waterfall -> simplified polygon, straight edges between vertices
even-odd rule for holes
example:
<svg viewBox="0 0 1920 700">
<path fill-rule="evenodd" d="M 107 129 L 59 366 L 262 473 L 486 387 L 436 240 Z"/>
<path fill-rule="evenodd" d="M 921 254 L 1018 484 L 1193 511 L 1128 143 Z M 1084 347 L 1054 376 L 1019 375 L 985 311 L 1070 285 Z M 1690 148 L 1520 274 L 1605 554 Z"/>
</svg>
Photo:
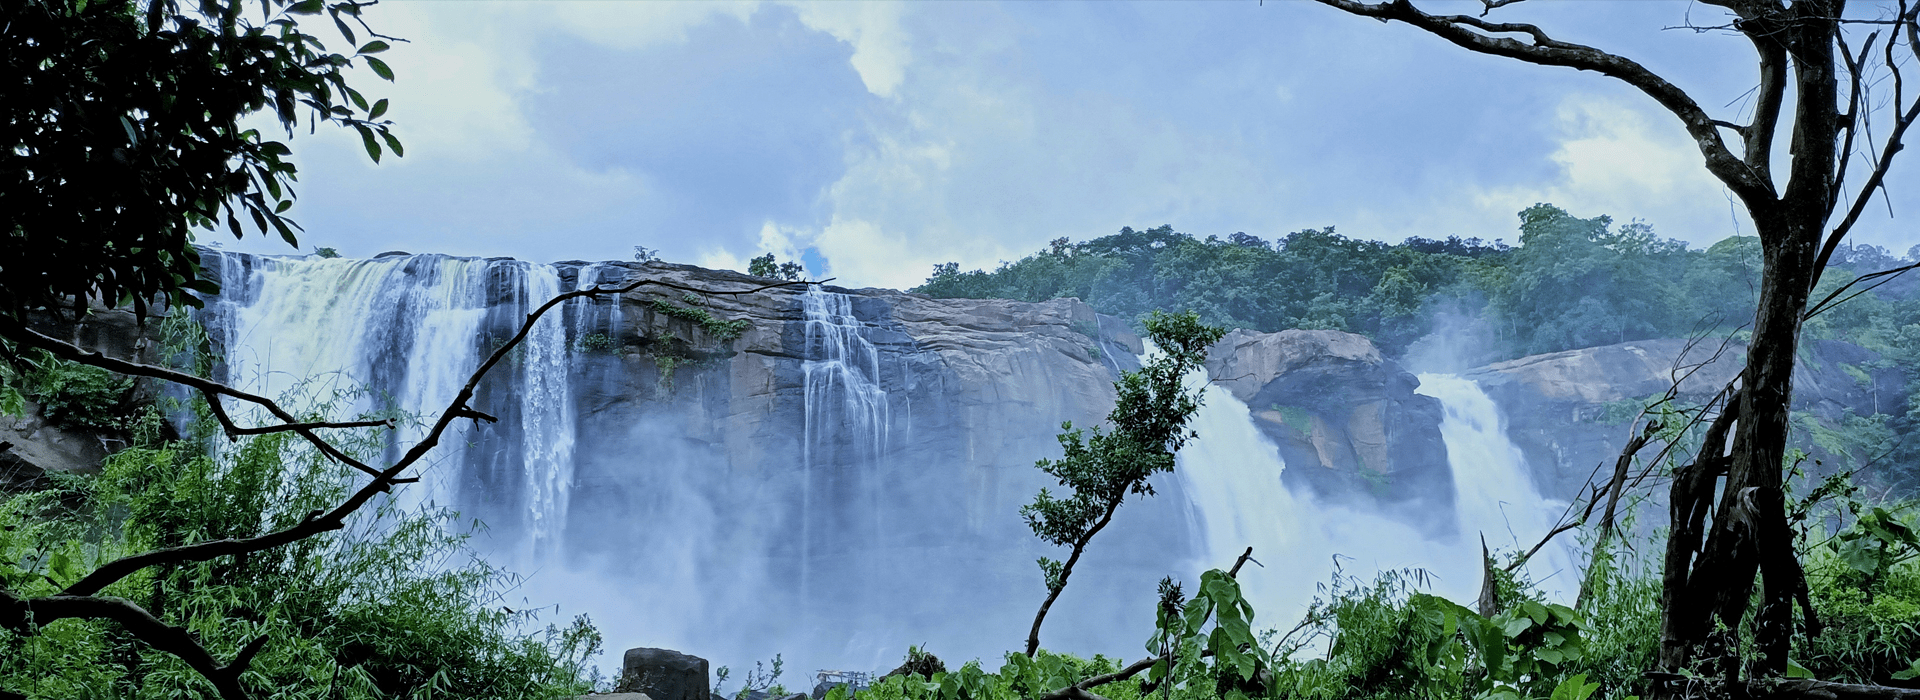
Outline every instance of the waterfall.
<svg viewBox="0 0 1920 700">
<path fill-rule="evenodd" d="M 528 523 L 527 538 L 535 557 L 544 557 L 557 553 L 573 482 L 574 409 L 570 394 L 570 354 L 562 314 L 549 312 L 534 323 L 521 346 L 520 389 L 525 512 Z M 554 267 L 521 263 L 514 267 L 523 280 L 515 289 L 517 318 L 523 318 L 560 293 L 559 277 Z"/>
<path fill-rule="evenodd" d="M 1521 451 L 1507 436 L 1505 422 L 1491 398 L 1474 381 L 1447 374 L 1420 374 L 1420 393 L 1440 399 L 1445 410 L 1440 430 L 1447 447 L 1455 491 L 1459 531 L 1464 539 L 1484 535 L 1490 548 L 1526 551 L 1552 529 L 1555 518 L 1566 504 L 1543 499 L 1535 487 Z M 1564 574 L 1573 572 L 1573 557 L 1566 545 L 1571 538 L 1550 543 L 1526 567 L 1532 577 L 1550 591 L 1577 583 Z"/>
<path fill-rule="evenodd" d="M 1422 392 L 1440 398 L 1447 411 L 1442 429 L 1458 494 L 1459 533 L 1435 537 L 1383 512 L 1321 502 L 1310 494 L 1291 492 L 1280 480 L 1286 466 L 1276 446 L 1259 430 L 1248 407 L 1224 388 L 1207 383 L 1202 391 L 1204 402 L 1191 423 L 1199 435 L 1179 453 L 1177 474 L 1189 499 L 1196 532 L 1202 536 L 1191 571 L 1228 567 L 1248 545 L 1265 568 L 1247 566 L 1238 578 L 1264 625 L 1287 627 L 1303 613 L 1319 585 L 1337 568 L 1364 577 L 1386 569 L 1419 568 L 1430 574 L 1431 592 L 1468 604 L 1477 597 L 1481 578 L 1478 532 L 1487 531 L 1490 546 L 1531 546 L 1546 530 L 1547 512 L 1555 507 L 1534 492 L 1517 449 L 1506 439 L 1491 400 L 1471 382 L 1447 376 L 1422 376 Z M 1549 546 L 1529 569 L 1538 580 L 1568 566 L 1564 550 Z M 1200 373 L 1189 377 L 1189 386 L 1199 386 L 1207 379 Z"/>
<path fill-rule="evenodd" d="M 281 401 L 290 411 L 328 404 L 334 416 L 391 408 L 428 412 L 400 425 L 393 439 L 396 446 L 415 444 L 492 348 L 485 340 L 509 338 L 530 312 L 560 291 L 559 272 L 552 266 L 436 255 L 388 256 L 367 260 L 252 255 L 206 251 L 220 270 L 222 289 L 201 316 L 224 355 L 223 380 L 237 388 Z M 509 361 L 495 405 L 475 406 L 515 422 L 511 435 L 480 436 L 469 421 L 454 421 L 441 439 L 442 445 L 473 447 L 440 451 L 415 468 L 422 482 L 399 492 L 407 503 L 449 505 L 525 526 L 523 545 L 531 551 L 553 550 L 565 519 L 573 469 L 574 419 L 568 379 L 570 356 L 567 328 L 559 313 L 548 313 L 535 325 Z M 475 461 L 490 462 L 516 475 L 503 513 L 485 512 L 501 494 L 486 494 L 475 478 Z M 258 412 L 235 411 L 241 421 L 265 420 Z"/>
<path fill-rule="evenodd" d="M 802 472 L 801 476 L 799 594 L 803 624 L 818 625 L 816 603 L 830 609 L 841 607 L 826 601 L 830 594 L 813 586 L 816 568 L 855 580 L 837 584 L 838 596 L 858 600 L 858 591 L 871 583 L 871 557 L 862 555 L 877 546 L 882 530 L 880 503 L 884 486 L 877 471 L 886 451 L 891 425 L 887 391 L 881 387 L 879 352 L 869 340 L 867 327 L 854 315 L 850 296 L 826 291 L 818 284 L 809 286 L 800 297 L 804 319 Z"/>
<path fill-rule="evenodd" d="M 850 432 L 858 460 L 869 462 L 883 456 L 890 426 L 886 391 L 880 387 L 879 352 L 866 337 L 866 329 L 853 314 L 850 296 L 824 291 L 820 285 L 810 285 L 801 297 L 805 326 L 805 339 L 803 368 L 806 423 L 802 457 L 809 470 L 816 464 L 816 453 L 823 449 L 823 441 Z"/>
</svg>

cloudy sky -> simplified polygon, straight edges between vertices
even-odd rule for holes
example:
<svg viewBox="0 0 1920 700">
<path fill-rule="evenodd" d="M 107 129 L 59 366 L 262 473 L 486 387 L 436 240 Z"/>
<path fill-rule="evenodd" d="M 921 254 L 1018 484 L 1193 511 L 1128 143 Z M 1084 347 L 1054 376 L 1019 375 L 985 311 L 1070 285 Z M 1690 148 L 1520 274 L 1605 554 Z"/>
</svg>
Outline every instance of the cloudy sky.
<svg viewBox="0 0 1920 700">
<path fill-rule="evenodd" d="M 1056 2 L 548 2 L 389 0 L 368 13 L 377 30 L 411 40 L 386 54 L 399 79 L 386 86 L 362 69 L 359 86 L 389 98 L 407 157 L 371 164 L 351 133 L 301 134 L 292 141 L 303 173 L 295 216 L 308 230 L 303 242 L 363 257 L 390 250 L 554 260 L 628 259 L 638 244 L 668 260 L 743 270 L 747 258 L 771 250 L 851 286 L 912 287 L 939 261 L 983 268 L 1030 253 L 1061 235 L 1078 240 L 1161 223 L 1198 236 L 1242 231 L 1268 238 L 1329 225 L 1350 236 L 1398 241 L 1410 235 L 1516 239 L 1517 210 L 1550 201 L 1578 215 L 1646 220 L 1663 235 L 1703 244 L 1750 228 L 1673 119 L 1642 95 L 1602 76 L 1471 54 L 1404 25 L 1385 25 L 1298 0 L 1106 3 Z M 1596 45 L 1642 61 L 1727 120 L 1741 118 L 1755 72 L 1744 38 L 1666 27 L 1723 22 L 1721 10 L 1688 2 L 1539 0 L 1496 12 L 1494 19 L 1537 22 L 1560 38 Z M 1919 242 L 1920 162 L 1911 154 L 1892 180 L 1894 219 L 1878 204 L 1856 240 L 1904 251 Z M 251 238 L 226 247 L 289 253 L 279 241 Z"/>
</svg>

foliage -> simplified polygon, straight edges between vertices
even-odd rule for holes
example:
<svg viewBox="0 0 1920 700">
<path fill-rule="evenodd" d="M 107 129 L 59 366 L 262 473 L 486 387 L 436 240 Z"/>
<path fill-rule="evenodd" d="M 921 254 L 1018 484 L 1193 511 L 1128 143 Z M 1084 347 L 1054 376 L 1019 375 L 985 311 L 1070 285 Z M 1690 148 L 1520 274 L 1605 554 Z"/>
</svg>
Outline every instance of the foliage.
<svg viewBox="0 0 1920 700">
<path fill-rule="evenodd" d="M 791 261 L 777 263 L 774 253 L 767 253 L 761 256 L 751 259 L 749 263 L 748 274 L 756 276 L 780 279 L 790 281 L 795 281 L 803 279 L 806 271 L 803 265 L 797 262 Z"/>
<path fill-rule="evenodd" d="M 1263 694 L 1258 673 L 1272 666 L 1273 659 L 1254 634 L 1254 610 L 1241 593 L 1237 580 L 1216 568 L 1205 572 L 1193 599 L 1181 603 L 1179 586 L 1167 579 L 1161 582 L 1161 600 L 1156 613 L 1156 631 L 1145 647 L 1158 658 L 1147 674 L 1148 684 L 1202 690 L 1230 700 L 1243 700 L 1250 694 Z M 1211 620 L 1212 628 L 1204 627 Z"/>
<path fill-rule="evenodd" d="M 314 247 L 314 255 L 324 259 L 333 259 L 341 257 L 336 249 L 331 247 Z"/>
<path fill-rule="evenodd" d="M 16 359 L 17 370 L 10 367 L 6 377 L 0 377 L 7 385 L 8 396 L 0 401 L 7 404 L 4 413 L 17 414 L 21 411 L 20 399 L 30 399 L 39 405 L 42 416 L 50 422 L 61 427 L 113 431 L 125 430 L 140 407 L 132 400 L 134 381 L 106 371 L 59 359 L 47 353 L 37 351 Z"/>
<path fill-rule="evenodd" d="M 1092 677 L 1115 672 L 1120 666 L 1114 659 L 1099 655 L 1088 659 L 1041 649 L 1032 657 L 1017 653 L 1007 653 L 1000 668 L 994 672 L 984 671 L 979 661 L 971 661 L 954 671 L 890 676 L 857 693 L 859 700 L 1031 700 Z M 1091 691 L 1111 700 L 1139 700 L 1142 694 L 1138 680 L 1129 680 L 1094 686 Z M 846 686 L 836 686 L 825 696 L 831 700 L 850 700 Z"/>
<path fill-rule="evenodd" d="M 1248 235 L 1200 240 L 1163 226 L 1146 230 L 1124 228 L 1117 234 L 1079 243 L 1058 238 L 1046 250 L 991 271 L 961 272 L 955 263 L 936 265 L 932 277 L 914 291 L 938 297 L 998 297 L 1032 301 L 1061 297 L 1081 298 L 1100 312 L 1132 319 L 1155 310 L 1191 309 L 1209 324 L 1271 331 L 1286 328 L 1330 328 L 1370 334 L 1391 348 L 1400 348 L 1429 330 L 1420 312 L 1433 293 L 1456 291 L 1478 260 L 1504 254 L 1504 245 L 1452 238 L 1445 242 L 1414 239 L 1399 246 L 1349 239 L 1328 228 L 1291 234 L 1273 244 Z"/>
<path fill-rule="evenodd" d="M 1650 624 L 1632 619 L 1657 604 L 1659 580 L 1613 569 L 1585 612 L 1545 602 L 1531 586 L 1510 577 L 1496 589 L 1501 611 L 1488 618 L 1446 599 L 1419 591 L 1427 579 L 1423 570 L 1385 570 L 1368 584 L 1336 573 L 1323 598 L 1315 601 L 1299 628 L 1276 644 L 1274 696 L 1306 698 L 1495 698 L 1534 699 L 1585 698 L 1604 691 L 1611 698 L 1627 698 L 1645 670 L 1637 656 L 1649 656 L 1657 644 L 1657 614 Z M 1317 639 L 1327 648 L 1323 656 L 1303 659 L 1301 653 Z"/>
<path fill-rule="evenodd" d="M 215 282 L 201 277 L 193 231 L 223 227 L 239 238 L 244 217 L 261 233 L 272 231 L 294 245 L 296 224 L 284 216 L 293 203 L 296 172 L 289 146 L 242 125 L 250 115 L 269 112 L 290 135 L 306 113 L 309 126 L 329 122 L 356 129 L 371 159 L 403 150 L 384 119 L 388 101 L 371 102 L 347 83 L 348 70 L 358 63 L 388 81 L 393 73 L 377 55 L 390 45 L 360 21 L 368 2 L 344 0 L 216 0 L 136 2 L 132 0 L 28 0 L 0 5 L 0 73 L 9 76 L 0 90 L 0 139 L 10 146 L 0 155 L 0 232 L 0 306 L 0 314 L 17 319 L 29 309 L 87 297 L 144 307 L 157 296 L 175 305 L 199 305 L 189 291 L 213 293 Z M 346 44 L 334 52 L 295 20 L 325 14 Z"/>
<path fill-rule="evenodd" d="M 1167 314 L 1157 312 L 1144 319 L 1150 337 L 1164 353 L 1136 371 L 1125 372 L 1115 386 L 1118 395 L 1106 429 L 1097 426 L 1089 432 L 1065 423 L 1058 438 L 1065 454 L 1059 459 L 1043 459 L 1036 464 L 1070 493 L 1062 499 L 1043 488 L 1031 504 L 1022 507 L 1021 515 L 1033 532 L 1048 544 L 1073 547 L 1073 558 L 1104 525 L 1127 495 L 1151 496 L 1154 491 L 1147 479 L 1154 474 L 1173 470 L 1176 451 L 1194 435 L 1185 425 L 1199 406 L 1198 394 L 1185 386 L 1185 375 L 1203 364 L 1207 348 L 1225 334 L 1223 330 L 1201 324 L 1197 313 Z M 1050 593 L 1057 594 L 1070 574 L 1070 565 L 1043 558 L 1039 561 Z"/>
<path fill-rule="evenodd" d="M 1810 597 L 1825 626 L 1817 637 L 1800 636 L 1796 646 L 1796 661 L 1815 677 L 1850 682 L 1884 684 L 1899 680 L 1917 659 L 1914 649 L 1920 649 L 1920 534 L 1920 516 L 1917 502 L 1869 503 L 1854 497 L 1857 492 L 1844 474 L 1829 478 L 1805 499 L 1824 501 L 1799 508 L 1811 524 L 1801 533 Z"/>
<path fill-rule="evenodd" d="M 1367 335 L 1390 354 L 1402 354 L 1417 340 L 1438 330 L 1467 331 L 1474 341 L 1465 360 L 1476 364 L 1530 354 L 1659 337 L 1685 337 L 1705 332 L 1733 332 L 1751 323 L 1758 296 L 1760 245 L 1757 237 L 1730 237 L 1699 251 L 1658 235 L 1644 222 L 1615 226 L 1609 216 L 1582 218 L 1542 203 L 1519 212 L 1521 247 L 1456 237 L 1439 240 L 1415 237 L 1398 244 L 1349 239 L 1328 229 L 1298 231 L 1271 243 L 1247 234 L 1199 239 L 1164 226 L 1076 242 L 1057 238 L 1046 249 L 991 271 L 961 271 L 956 263 L 941 263 L 916 291 L 938 297 L 993 297 L 1032 301 L 1075 296 L 1104 313 L 1130 319 L 1154 310 L 1193 309 L 1209 324 L 1269 332 L 1292 328 L 1343 330 Z M 1864 340 L 1889 358 L 1911 356 L 1920 345 L 1920 321 L 1920 301 L 1899 310 L 1878 307 L 1913 291 L 1891 286 L 1809 321 L 1809 337 L 1852 337 L 1869 331 L 1878 335 Z M 1821 295 L 1852 278 L 1845 272 L 1881 270 L 1901 262 L 1879 249 L 1862 245 L 1821 281 Z M 1472 319 L 1463 329 L 1442 326 L 1446 314 Z"/>
<path fill-rule="evenodd" d="M 591 687 L 582 674 L 600 639 L 586 619 L 528 634 L 533 613 L 500 607 L 500 591 L 513 582 L 507 574 L 468 557 L 457 514 L 438 508 L 404 508 L 389 500 L 345 530 L 245 556 L 150 569 L 111 586 L 105 593 L 137 602 L 168 624 L 186 627 L 219 658 L 231 658 L 249 639 L 266 639 L 242 683 L 289 698 L 561 698 L 579 694 Z M 287 432 L 246 438 L 210 456 L 189 443 L 145 443 L 110 457 L 97 477 L 69 477 L 61 490 L 17 495 L 0 504 L 0 582 L 23 596 L 47 595 L 111 558 L 148 549 L 224 537 L 244 537 L 291 523 L 343 496 L 350 473 Z M 158 698 L 208 695 L 211 686 L 176 657 L 148 649 L 111 623 L 65 619 L 25 635 L 0 631 L 0 686 L 33 698 L 102 697 Z M 336 443 L 361 454 L 384 447 L 378 433 L 362 432 Z"/>
<path fill-rule="evenodd" d="M 744 319 L 720 320 L 704 309 L 678 305 L 664 299 L 655 298 L 649 301 L 649 307 L 656 312 L 669 317 L 695 323 L 713 337 L 724 342 L 736 339 L 751 327 L 751 321 Z"/>
</svg>

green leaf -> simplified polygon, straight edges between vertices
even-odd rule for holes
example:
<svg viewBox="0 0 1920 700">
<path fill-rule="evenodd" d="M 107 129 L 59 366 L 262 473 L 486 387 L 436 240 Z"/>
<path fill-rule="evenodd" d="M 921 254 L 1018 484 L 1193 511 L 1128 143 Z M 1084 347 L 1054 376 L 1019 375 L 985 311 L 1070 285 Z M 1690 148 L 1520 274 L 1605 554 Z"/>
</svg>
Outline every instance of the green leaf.
<svg viewBox="0 0 1920 700">
<path fill-rule="evenodd" d="M 375 136 L 373 130 L 364 125 L 356 124 L 355 127 L 361 135 L 365 149 L 371 158 L 375 163 L 379 163 L 381 156 L 381 147 Z"/>
<path fill-rule="evenodd" d="M 1548 624 L 1551 619 L 1548 609 L 1543 605 L 1534 601 L 1524 601 L 1521 606 L 1528 616 L 1536 623 L 1542 625 Z"/>
<path fill-rule="evenodd" d="M 400 141 L 388 130 L 382 129 L 380 134 L 386 144 L 396 157 L 404 157 L 404 150 Z"/>
<path fill-rule="evenodd" d="M 123 115 L 118 118 L 128 138 L 129 145 L 138 146 L 138 138 L 137 131 L 132 121 L 127 116 Z"/>
<path fill-rule="evenodd" d="M 1911 663 L 1909 668 L 1905 670 L 1893 673 L 1891 677 L 1896 680 L 1900 680 L 1905 681 L 1920 678 L 1920 657 L 1916 657 Z"/>
<path fill-rule="evenodd" d="M 385 62 L 372 56 L 364 56 L 369 67 L 380 77 L 390 82 L 394 80 L 394 75 L 392 71 Z"/>
<path fill-rule="evenodd" d="M 358 49 L 358 54 L 371 54 L 383 52 L 389 49 L 390 45 L 386 42 L 379 40 L 375 40 L 369 42 Z"/>
<path fill-rule="evenodd" d="M 1813 673 L 1793 660 L 1789 659 L 1786 677 L 1796 679 L 1814 679 L 1815 677 Z"/>
<path fill-rule="evenodd" d="M 1532 626 L 1532 621 L 1526 617 L 1517 617 L 1506 622 L 1502 629 L 1505 635 L 1510 638 L 1520 635 Z"/>
<path fill-rule="evenodd" d="M 388 99 L 383 98 L 374 103 L 372 108 L 369 113 L 368 119 L 378 119 L 387 112 L 389 102 Z"/>
<path fill-rule="evenodd" d="M 317 14 L 322 11 L 324 4 L 323 0 L 302 0 L 287 8 L 287 12 L 294 14 L 310 15 Z"/>
</svg>

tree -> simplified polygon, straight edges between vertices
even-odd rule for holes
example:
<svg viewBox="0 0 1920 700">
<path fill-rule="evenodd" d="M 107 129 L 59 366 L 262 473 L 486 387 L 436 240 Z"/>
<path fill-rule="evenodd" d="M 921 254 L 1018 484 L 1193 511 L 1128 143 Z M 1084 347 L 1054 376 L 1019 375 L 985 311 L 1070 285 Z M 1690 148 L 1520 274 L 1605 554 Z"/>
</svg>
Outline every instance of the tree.
<svg viewBox="0 0 1920 700">
<path fill-rule="evenodd" d="M 1109 522 L 1129 495 L 1151 496 L 1155 491 L 1147 479 L 1155 474 L 1174 470 L 1176 452 L 1195 434 L 1186 425 L 1199 407 L 1198 391 L 1185 387 L 1186 375 L 1204 364 L 1207 349 L 1224 335 L 1223 329 L 1203 325 L 1195 313 L 1167 314 L 1157 312 L 1144 319 L 1149 337 L 1164 353 L 1136 371 L 1125 372 L 1116 384 L 1116 403 L 1108 416 L 1109 429 L 1094 428 L 1090 434 L 1065 422 L 1058 438 L 1065 454 L 1058 460 L 1042 459 L 1036 466 L 1055 478 L 1072 493 L 1059 499 L 1044 489 L 1020 513 L 1035 535 L 1052 545 L 1070 547 L 1069 557 L 1063 562 L 1040 558 L 1048 594 L 1035 617 L 1024 652 L 1031 658 L 1039 649 L 1039 630 L 1051 605 L 1058 599 L 1087 545 Z"/>
<path fill-rule="evenodd" d="M 361 16 L 372 0 L 197 0 L 184 9 L 178 0 L 12 0 L 0 8 L 0 138 L 0 232 L 0 314 L 15 320 L 28 310 L 96 299 L 108 304 L 131 304 L 140 313 L 157 297 L 173 304 L 197 304 L 188 291 L 214 292 L 218 286 L 201 276 L 193 235 L 223 227 L 236 237 L 244 236 L 243 218 L 262 234 L 272 231 L 297 248 L 296 224 L 285 215 L 294 202 L 297 172 L 288 146 L 244 125 L 250 115 L 267 112 L 291 135 L 305 113 L 307 126 L 329 123 L 354 128 L 375 162 L 386 149 L 400 156 L 404 150 L 384 119 L 388 100 L 369 101 L 347 82 L 347 69 L 358 63 L 388 81 L 394 74 L 378 56 L 392 40 L 368 29 Z M 325 14 L 348 49 L 331 53 L 319 37 L 305 32 L 296 18 Z"/>
<path fill-rule="evenodd" d="M 774 253 L 770 252 L 750 260 L 748 274 L 756 276 L 780 279 L 791 281 L 799 280 L 805 277 L 805 268 L 801 263 L 790 261 L 777 263 Z"/>
<path fill-rule="evenodd" d="M 1755 51 L 1759 78 L 1750 120 L 1744 123 L 1715 118 L 1689 94 L 1633 60 L 1590 46 L 1558 40 L 1536 25 L 1488 21 L 1483 16 L 1523 0 L 1484 0 L 1482 16 L 1428 14 L 1409 1 L 1317 0 L 1355 15 L 1409 24 L 1468 50 L 1538 64 L 1597 72 L 1636 88 L 1678 118 L 1699 149 L 1706 167 L 1746 208 L 1761 240 L 1762 276 L 1747 363 L 1723 416 L 1731 416 L 1707 443 L 1703 458 L 1673 478 L 1673 528 L 1668 551 L 1659 672 L 1678 673 L 1703 651 L 1720 662 L 1724 679 L 1738 680 L 1738 636 L 1749 632 L 1761 655 L 1758 672 L 1778 677 L 1787 671 L 1796 593 L 1805 587 L 1787 522 L 1783 480 L 1794 358 L 1810 295 L 1828 262 L 1882 184 L 1906 131 L 1920 115 L 1920 94 L 1907 94 L 1904 71 L 1920 53 L 1920 7 L 1898 0 L 1875 16 L 1848 16 L 1845 0 L 1706 0 L 1732 14 L 1729 23 L 1711 28 L 1745 35 Z M 1774 154 L 1784 117 L 1791 120 L 1785 187 L 1777 183 Z M 1765 585 L 1750 631 L 1742 628 L 1757 574 Z M 1869 115 L 1884 108 L 1877 151 L 1866 128 Z M 1726 475 L 1710 527 L 1701 529 L 1712 503 L 1715 478 Z M 1894 93 L 1890 97 L 1872 93 L 1889 76 Z M 1856 170 L 1865 174 L 1850 194 L 1844 185 Z M 1658 696 L 1676 692 L 1660 685 Z"/>
</svg>

